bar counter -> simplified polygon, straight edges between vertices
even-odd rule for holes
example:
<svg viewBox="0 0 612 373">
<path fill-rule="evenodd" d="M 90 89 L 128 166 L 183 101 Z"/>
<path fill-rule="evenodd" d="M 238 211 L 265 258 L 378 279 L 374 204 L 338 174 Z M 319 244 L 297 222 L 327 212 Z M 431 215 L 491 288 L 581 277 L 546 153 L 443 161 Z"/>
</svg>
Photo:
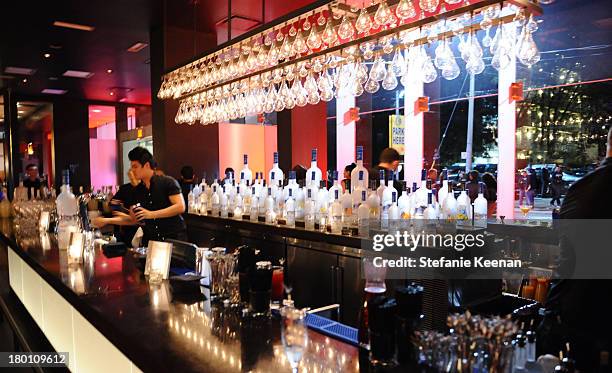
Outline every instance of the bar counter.
<svg viewBox="0 0 612 373">
<path fill-rule="evenodd" d="M 0 268 L 3 281 L 10 282 L 12 289 L 57 351 L 69 351 L 69 367 L 72 371 L 103 372 L 166 372 L 291 371 L 282 347 L 279 319 L 242 320 L 237 311 L 223 308 L 204 300 L 189 304 L 174 299 L 171 288 L 166 281 L 160 286 L 149 286 L 140 270 L 138 261 L 130 255 L 109 259 L 96 247 L 94 260 L 75 267 L 67 264 L 66 251 L 59 251 L 54 235 L 13 229 L 11 220 L 0 220 L 0 255 L 8 258 L 8 268 Z M 309 330 L 309 345 L 301 364 L 310 371 L 359 371 L 359 348 Z"/>
</svg>

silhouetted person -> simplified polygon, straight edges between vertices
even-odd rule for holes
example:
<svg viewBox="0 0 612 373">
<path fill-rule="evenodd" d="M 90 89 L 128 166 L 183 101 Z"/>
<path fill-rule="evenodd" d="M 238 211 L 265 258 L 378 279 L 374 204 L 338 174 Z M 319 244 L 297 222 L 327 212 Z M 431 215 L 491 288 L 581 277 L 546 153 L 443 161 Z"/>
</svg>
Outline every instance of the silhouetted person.
<svg viewBox="0 0 612 373">
<path fill-rule="evenodd" d="M 40 197 L 40 190 L 42 185 L 42 181 L 39 177 L 39 173 L 38 168 L 35 164 L 30 164 L 26 166 L 26 177 L 23 181 L 24 188 L 27 188 L 28 199 L 31 199 L 35 197 Z"/>
<path fill-rule="evenodd" d="M 196 182 L 193 167 L 189 166 L 183 166 L 180 171 L 181 175 L 179 181 L 180 187 L 181 185 L 182 194 L 184 198 L 185 204 L 187 207 L 189 193 L 192 189 Z"/>
</svg>

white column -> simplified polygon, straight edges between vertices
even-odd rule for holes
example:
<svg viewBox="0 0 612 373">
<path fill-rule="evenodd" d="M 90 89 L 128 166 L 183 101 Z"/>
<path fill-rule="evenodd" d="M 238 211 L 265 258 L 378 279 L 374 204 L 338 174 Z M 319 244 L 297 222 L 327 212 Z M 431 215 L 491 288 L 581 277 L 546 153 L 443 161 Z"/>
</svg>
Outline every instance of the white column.
<svg viewBox="0 0 612 373">
<path fill-rule="evenodd" d="M 514 219 L 515 192 L 516 154 L 516 103 L 510 100 L 510 85 L 516 81 L 516 56 L 511 52 L 511 62 L 506 68 L 498 72 L 498 149 L 499 153 L 497 181 L 497 217 L 503 216 L 507 219 Z"/>
<path fill-rule="evenodd" d="M 356 130 L 354 121 L 344 124 L 344 114 L 351 108 L 355 107 L 355 97 L 348 93 L 341 91 L 336 99 L 336 165 L 340 181 L 342 178 L 342 174 L 345 166 L 354 162 L 355 162 L 356 136 Z"/>
<path fill-rule="evenodd" d="M 419 97 L 424 96 L 424 84 L 421 80 L 411 82 L 409 87 L 406 87 L 404 91 L 404 139 L 405 143 L 404 152 L 404 179 L 410 186 L 412 182 L 419 182 L 423 166 L 424 150 L 424 112 L 415 113 L 415 103 Z"/>
</svg>

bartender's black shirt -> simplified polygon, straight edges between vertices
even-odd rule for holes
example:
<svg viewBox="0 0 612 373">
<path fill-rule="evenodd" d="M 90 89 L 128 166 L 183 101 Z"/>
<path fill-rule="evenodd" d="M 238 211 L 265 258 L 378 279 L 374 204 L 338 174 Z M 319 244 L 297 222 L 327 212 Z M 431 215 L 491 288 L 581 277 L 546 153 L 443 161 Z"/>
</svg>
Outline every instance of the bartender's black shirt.
<svg viewBox="0 0 612 373">
<path fill-rule="evenodd" d="M 135 190 L 138 186 L 134 187 L 131 183 L 127 183 L 120 186 L 119 189 L 112 198 L 113 199 L 121 201 L 124 207 L 129 209 L 133 205 L 136 203 L 135 196 Z"/>
<path fill-rule="evenodd" d="M 36 196 L 40 197 L 40 189 L 42 185 L 42 183 L 41 179 L 37 178 L 33 180 L 32 181 L 29 177 L 23 180 L 23 186 L 27 188 L 28 198 L 28 199 L 32 199 L 35 195 Z"/>
<path fill-rule="evenodd" d="M 172 177 L 155 175 L 151 178 L 149 190 L 143 182 L 134 188 L 134 194 L 135 202 L 139 203 L 146 209 L 152 211 L 160 210 L 171 206 L 170 196 L 181 194 L 181 189 L 177 181 Z M 147 219 L 143 228 L 144 234 L 143 239 L 146 243 L 149 240 L 163 240 L 169 238 L 175 238 L 185 233 L 186 229 L 185 222 L 180 214 L 172 217 L 157 219 Z"/>
</svg>

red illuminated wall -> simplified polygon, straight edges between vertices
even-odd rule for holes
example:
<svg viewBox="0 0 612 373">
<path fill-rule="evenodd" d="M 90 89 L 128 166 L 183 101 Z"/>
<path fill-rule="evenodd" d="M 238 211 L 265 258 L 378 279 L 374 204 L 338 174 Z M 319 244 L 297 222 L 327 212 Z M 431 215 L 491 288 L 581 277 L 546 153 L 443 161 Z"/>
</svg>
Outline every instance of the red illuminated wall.
<svg viewBox="0 0 612 373">
<path fill-rule="evenodd" d="M 296 107 L 291 110 L 291 129 L 292 163 L 293 166 L 300 164 L 308 169 L 310 166 L 312 148 L 318 148 L 318 167 L 322 170 L 324 179 L 326 179 L 327 161 L 327 134 L 326 107 L 327 103 L 323 101 L 316 105 L 308 105 L 305 107 Z"/>
</svg>

